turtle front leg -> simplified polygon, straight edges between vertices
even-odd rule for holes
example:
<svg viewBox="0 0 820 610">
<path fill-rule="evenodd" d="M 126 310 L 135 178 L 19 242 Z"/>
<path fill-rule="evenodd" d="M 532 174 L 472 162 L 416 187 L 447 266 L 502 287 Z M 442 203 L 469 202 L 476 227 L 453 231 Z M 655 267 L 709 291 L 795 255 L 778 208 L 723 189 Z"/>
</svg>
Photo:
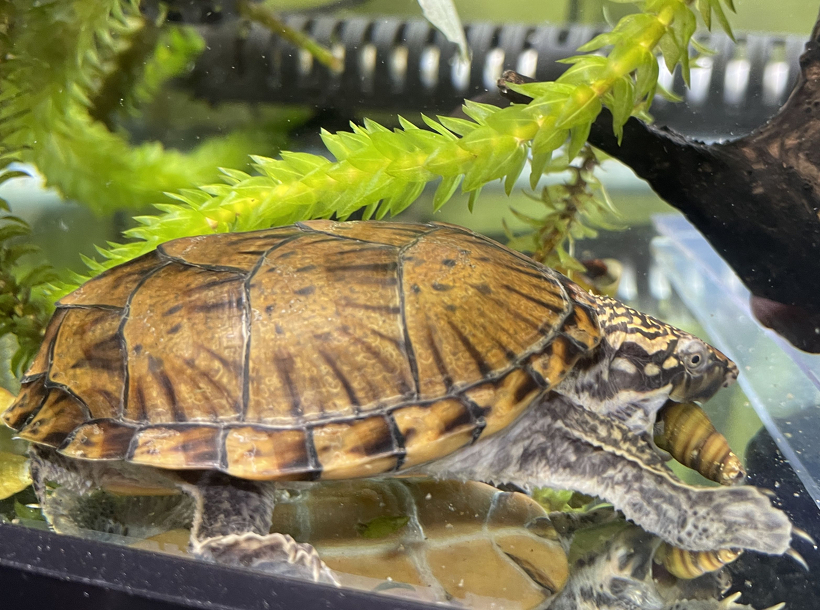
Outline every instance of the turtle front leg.
<svg viewBox="0 0 820 610">
<path fill-rule="evenodd" d="M 223 564 L 249 567 L 281 576 L 296 577 L 323 583 L 338 585 L 338 581 L 311 545 L 297 542 L 290 536 L 279 533 L 269 533 L 275 501 L 272 485 L 237 479 L 220 473 L 209 472 L 203 475 L 196 485 L 186 486 L 185 491 L 194 497 L 196 504 L 194 521 L 191 533 L 191 551 L 201 558 Z"/>
<path fill-rule="evenodd" d="M 781 555 L 789 549 L 792 525 L 783 512 L 774 508 L 767 497 L 754 487 L 698 488 L 686 485 L 674 476 L 646 438 L 631 431 L 622 424 L 576 406 L 564 397 L 554 394 L 532 407 L 507 429 L 423 468 L 423 472 L 442 478 L 458 478 L 518 484 L 525 487 L 548 486 L 574 490 L 606 499 L 637 524 L 671 544 L 687 550 L 708 551 L 725 548 L 747 549 Z"/>
</svg>

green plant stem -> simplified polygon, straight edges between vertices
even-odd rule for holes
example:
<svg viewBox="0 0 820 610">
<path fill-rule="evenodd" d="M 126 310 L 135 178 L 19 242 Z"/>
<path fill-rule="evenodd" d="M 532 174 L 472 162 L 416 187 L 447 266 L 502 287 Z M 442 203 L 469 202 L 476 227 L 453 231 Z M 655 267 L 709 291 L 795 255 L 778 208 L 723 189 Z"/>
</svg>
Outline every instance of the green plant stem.
<svg viewBox="0 0 820 610">
<path fill-rule="evenodd" d="M 244 0 L 239 0 L 238 8 L 241 15 L 264 26 L 271 31 L 292 43 L 299 48 L 305 49 L 318 61 L 332 70 L 340 73 L 344 67 L 341 59 L 333 55 L 332 51 L 321 45 L 311 38 L 303 33 L 290 27 L 281 20 L 273 9 L 265 3 L 251 2 Z"/>
</svg>

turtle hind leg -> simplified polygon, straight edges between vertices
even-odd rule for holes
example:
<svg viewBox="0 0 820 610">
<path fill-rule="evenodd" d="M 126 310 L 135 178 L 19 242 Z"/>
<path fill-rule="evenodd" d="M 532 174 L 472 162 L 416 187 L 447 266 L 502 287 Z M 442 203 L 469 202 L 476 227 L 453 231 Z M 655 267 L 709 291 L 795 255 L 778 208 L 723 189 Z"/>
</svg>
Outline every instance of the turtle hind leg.
<svg viewBox="0 0 820 610">
<path fill-rule="evenodd" d="M 191 533 L 191 549 L 194 554 L 204 559 L 223 564 L 247 567 L 282 576 L 295 577 L 330 584 L 339 583 L 311 545 L 296 542 L 291 536 L 279 533 L 269 533 L 274 505 L 273 485 L 238 479 L 221 473 L 209 472 L 203 475 L 195 485 L 187 486 L 185 491 L 194 497 L 196 504 L 194 521 Z"/>
<path fill-rule="evenodd" d="M 105 540 L 115 540 L 119 537 L 146 538 L 172 529 L 188 527 L 193 504 L 188 497 L 177 492 L 175 485 L 162 479 L 161 475 L 151 478 L 152 471 L 143 471 L 148 477 L 139 477 L 141 469 L 119 464 L 114 466 L 103 463 L 66 458 L 50 448 L 34 445 L 30 449 L 32 483 L 44 516 L 55 532 Z M 122 495 L 111 489 L 124 489 L 134 485 L 134 495 Z M 146 495 L 141 495 L 139 481 L 144 481 Z"/>
</svg>

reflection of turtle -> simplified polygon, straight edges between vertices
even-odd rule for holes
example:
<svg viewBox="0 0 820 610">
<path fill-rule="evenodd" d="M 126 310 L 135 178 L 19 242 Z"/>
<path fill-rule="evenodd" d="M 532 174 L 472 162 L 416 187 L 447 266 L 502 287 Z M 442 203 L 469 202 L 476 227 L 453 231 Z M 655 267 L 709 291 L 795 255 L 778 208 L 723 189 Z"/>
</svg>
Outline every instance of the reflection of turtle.
<svg viewBox="0 0 820 610">
<path fill-rule="evenodd" d="M 442 602 L 449 600 L 475 608 L 500 607 L 524 610 L 543 607 L 564 586 L 568 575 L 567 557 L 542 506 L 521 493 L 505 492 L 478 482 L 435 481 L 417 477 L 331 482 L 278 491 L 272 530 L 292 535 L 296 540 L 312 544 L 343 585 L 423 600 Z M 127 502 L 105 493 L 81 501 L 56 491 L 46 508 L 63 523 L 72 521 L 74 534 L 95 535 L 75 527 L 102 525 L 97 516 L 101 506 L 119 505 L 116 512 L 106 511 L 111 523 L 127 521 L 143 525 L 157 516 L 148 498 L 142 498 L 141 517 L 136 506 L 124 511 Z M 160 548 L 169 551 L 185 547 L 187 531 L 175 529 L 135 544 L 143 548 Z M 168 500 L 154 499 L 163 516 L 158 529 L 185 524 L 184 502 L 167 511 Z M 57 505 L 52 501 L 60 497 L 65 501 Z"/>
<path fill-rule="evenodd" d="M 271 230 L 180 239 L 103 274 L 61 300 L 16 402 L 4 413 L 4 421 L 37 446 L 32 473 L 40 496 L 47 494 L 47 479 L 82 493 L 91 484 L 121 487 L 168 477 L 198 501 L 191 543 L 202 556 L 320 578 L 327 572 L 312 549 L 278 533 L 267 534 L 275 499 L 268 481 L 357 478 L 412 471 L 443 477 L 571 488 L 607 499 L 640 525 L 679 547 L 695 550 L 734 547 L 781 554 L 788 548 L 792 525 L 754 488 L 695 489 L 673 478 L 647 437 L 658 409 L 668 401 L 704 400 L 736 378 L 736 366 L 702 341 L 604 297 L 592 297 L 565 278 L 492 241 L 462 229 L 442 224 L 341 223 L 315 221 Z"/>
<path fill-rule="evenodd" d="M 708 573 L 691 580 L 681 580 L 670 575 L 657 561 L 657 552 L 662 543 L 655 537 L 633 526 L 628 526 L 615 533 L 607 536 L 604 543 L 596 546 L 581 557 L 571 567 L 571 575 L 566 587 L 549 606 L 549 610 L 755 610 L 750 606 L 739 603 L 740 593 L 723 598 L 731 582 L 726 572 Z M 769 609 L 780 610 L 782 603 Z"/>
<path fill-rule="evenodd" d="M 343 585 L 416 599 L 477 608 L 596 610 L 752 610 L 732 602 L 718 603 L 729 583 L 725 572 L 704 575 L 702 571 L 691 572 L 682 580 L 669 574 L 688 564 L 675 565 L 682 557 L 663 554 L 666 544 L 626 523 L 610 508 L 547 514 L 543 507 L 524 494 L 502 491 L 478 482 L 439 481 L 416 477 L 299 484 L 277 490 L 272 529 L 312 545 Z M 189 535 L 192 502 L 185 496 L 125 497 L 99 490 L 81 497 L 62 488 L 49 494 L 43 507 L 51 522 L 66 533 L 121 542 L 147 549 L 183 554 Z M 569 575 L 566 550 L 578 559 Z"/>
</svg>

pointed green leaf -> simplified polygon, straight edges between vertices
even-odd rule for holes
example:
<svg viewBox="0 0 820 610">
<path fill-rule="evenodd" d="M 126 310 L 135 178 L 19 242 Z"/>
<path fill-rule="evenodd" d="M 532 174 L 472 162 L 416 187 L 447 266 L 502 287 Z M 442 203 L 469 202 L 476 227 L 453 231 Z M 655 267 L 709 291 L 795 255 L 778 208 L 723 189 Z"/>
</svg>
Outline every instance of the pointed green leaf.
<svg viewBox="0 0 820 610">
<path fill-rule="evenodd" d="M 696 0 L 696 7 L 700 14 L 702 18 L 707 29 L 711 31 L 711 4 L 709 0 Z"/>
<path fill-rule="evenodd" d="M 12 179 L 21 177 L 32 178 L 31 174 L 23 171 L 5 171 L 0 174 L 0 184 Z"/>
<path fill-rule="evenodd" d="M 469 61 L 469 50 L 464 29 L 455 6 L 452 0 L 417 0 L 426 19 L 434 26 L 451 42 L 458 46 L 460 58 L 464 61 Z"/>
<path fill-rule="evenodd" d="M 0 244 L 13 237 L 28 236 L 31 232 L 27 226 L 22 226 L 18 224 L 9 224 L 4 226 L 0 226 Z"/>
<path fill-rule="evenodd" d="M 659 71 L 658 61 L 655 56 L 647 51 L 644 55 L 636 71 L 636 97 L 641 98 L 654 91 L 658 79 Z"/>
<path fill-rule="evenodd" d="M 511 168 L 506 175 L 504 185 L 505 191 L 508 196 L 512 193 L 514 186 L 527 163 L 528 157 L 528 150 L 526 146 L 520 145 L 517 150 L 516 150 L 510 163 Z"/>
<path fill-rule="evenodd" d="M 482 188 L 478 187 L 470 192 L 468 203 L 468 210 L 472 213 L 474 209 L 475 202 L 476 202 L 481 192 Z"/>
<path fill-rule="evenodd" d="M 421 115 L 423 122 L 428 125 L 432 129 L 440 134 L 449 140 L 456 140 L 458 137 L 445 127 L 431 118 L 424 114 Z"/>
<path fill-rule="evenodd" d="M 594 121 L 601 110 L 601 100 L 590 86 L 586 85 L 581 85 L 576 88 L 575 93 L 562 110 L 561 114 L 556 122 L 556 127 L 569 128 L 575 125 Z"/>
<path fill-rule="evenodd" d="M 566 140 L 569 134 L 568 129 L 542 128 L 536 135 L 532 143 L 532 149 L 534 154 L 551 153 L 562 146 Z"/>
<path fill-rule="evenodd" d="M 410 121 L 403 117 L 404 116 L 399 115 L 398 118 L 401 128 L 405 131 L 412 131 L 417 130 L 420 128 Z M 390 131 L 385 128 L 383 128 L 386 131 Z"/>
<path fill-rule="evenodd" d="M 476 123 L 468 120 L 455 117 L 437 116 L 442 125 L 452 132 L 461 136 L 465 136 L 480 126 Z"/>
<path fill-rule="evenodd" d="M 397 215 L 418 199 L 426 186 L 426 182 L 407 183 L 402 191 L 386 200 L 379 209 L 376 218 L 381 220 L 389 211 L 392 216 Z"/>
<path fill-rule="evenodd" d="M 463 110 L 465 114 L 480 124 L 484 124 L 489 117 L 498 112 L 499 112 L 500 108 L 489 104 L 478 103 L 468 99 L 464 102 Z"/>
<path fill-rule="evenodd" d="M 612 91 L 612 101 L 610 107 L 613 119 L 613 128 L 615 133 L 620 141 L 623 126 L 630 116 L 635 105 L 635 90 L 632 79 L 628 77 L 624 77 L 615 81 Z"/>
<path fill-rule="evenodd" d="M 363 121 L 365 131 L 372 134 L 378 132 L 386 132 L 390 133 L 392 131 L 387 128 L 383 126 L 369 118 L 365 117 Z M 399 120 L 401 125 L 406 129 L 405 124 L 409 124 L 411 129 L 416 127 L 404 119 L 399 115 Z"/>
<path fill-rule="evenodd" d="M 462 176 L 450 176 L 442 178 L 435 192 L 433 200 L 433 208 L 434 212 L 438 211 L 454 194 L 462 179 Z"/>
<path fill-rule="evenodd" d="M 523 140 L 528 140 L 533 138 L 536 134 L 539 128 L 538 123 L 532 118 L 525 113 L 523 106 L 507 108 L 505 112 L 499 112 L 492 115 L 487 119 L 486 124 L 498 132 L 510 135 Z"/>
<path fill-rule="evenodd" d="M 546 153 L 533 153 L 531 162 L 530 185 L 531 189 L 535 190 L 544 172 L 544 169 L 551 158 L 553 150 Z"/>
<path fill-rule="evenodd" d="M 658 46 L 663 56 L 668 72 L 674 72 L 676 66 L 679 61 L 683 51 L 679 46 L 674 36 L 670 31 L 661 38 L 658 44 Z"/>
<path fill-rule="evenodd" d="M 618 42 L 619 38 L 610 32 L 606 32 L 595 37 L 587 43 L 577 48 L 577 51 L 586 53 L 587 52 L 595 51 L 606 46 L 610 46 Z"/>
<path fill-rule="evenodd" d="M 399 159 L 406 154 L 411 152 L 413 148 L 405 137 L 405 133 L 382 132 L 384 133 L 376 133 L 371 136 L 371 141 L 375 150 L 386 159 L 391 160 Z"/>
<path fill-rule="evenodd" d="M 467 173 L 469 166 L 475 161 L 475 156 L 458 145 L 458 140 L 440 148 L 427 157 L 425 164 L 426 168 L 435 175 L 444 176 L 449 176 Z"/>
<path fill-rule="evenodd" d="M 724 31 L 730 38 L 734 42 L 736 42 L 731 26 L 722 8 L 719 0 L 710 0 L 713 9 L 716 17 L 721 26 Z"/>
<path fill-rule="evenodd" d="M 326 130 L 322 129 L 320 133 L 320 136 L 325 146 L 337 161 L 342 161 L 348 156 L 349 151 L 340 137 L 336 134 L 332 134 Z"/>
</svg>

